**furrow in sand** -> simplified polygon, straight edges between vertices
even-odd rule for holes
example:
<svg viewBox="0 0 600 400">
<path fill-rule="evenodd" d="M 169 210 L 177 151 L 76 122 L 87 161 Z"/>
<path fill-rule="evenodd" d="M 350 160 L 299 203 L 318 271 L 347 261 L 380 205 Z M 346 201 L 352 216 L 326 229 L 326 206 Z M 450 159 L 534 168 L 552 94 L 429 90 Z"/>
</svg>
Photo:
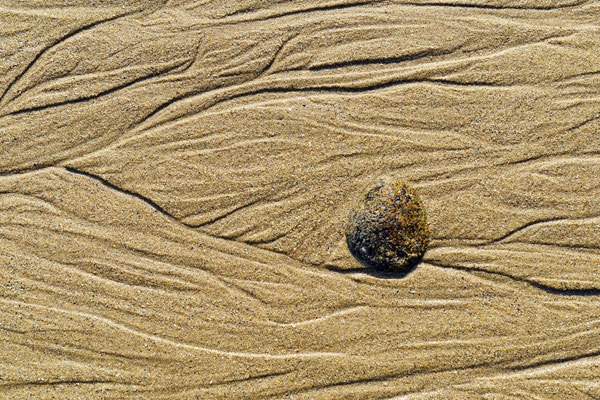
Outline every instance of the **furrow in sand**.
<svg viewBox="0 0 600 400">
<path fill-rule="evenodd" d="M 279 354 L 254 353 L 244 352 L 234 352 L 208 348 L 181 342 L 178 342 L 155 335 L 150 334 L 137 330 L 116 322 L 104 317 L 77 311 L 60 309 L 59 308 L 35 304 L 25 303 L 19 301 L 4 299 L 0 299 L 0 302 L 11 305 L 43 310 L 49 312 L 60 314 L 65 314 L 71 317 L 81 318 L 95 321 L 128 334 L 139 337 L 170 346 L 187 349 L 210 354 L 229 357 L 251 358 L 274 359 L 307 359 L 314 358 L 349 357 L 346 354 L 333 352 L 311 352 L 301 353 Z"/>
<path fill-rule="evenodd" d="M 178 219 L 152 200 L 138 193 L 125 189 L 119 187 L 111 183 L 105 179 L 99 176 L 86 172 L 70 167 L 65 167 L 65 170 L 71 173 L 80 175 L 94 180 L 100 183 L 106 187 L 110 189 L 135 198 L 143 202 L 151 207 L 155 210 L 167 217 L 178 222 L 184 224 L 178 220 Z"/>
<path fill-rule="evenodd" d="M 9 84 L 4 92 L 0 96 L 0 108 L 6 104 L 5 98 L 15 84 L 23 78 L 42 56 L 52 49 L 71 38 L 83 32 L 90 30 L 99 25 L 111 22 L 121 18 L 129 16 L 139 12 L 138 10 L 134 10 L 116 15 L 112 17 L 97 21 L 84 25 L 57 39 L 46 45 L 25 67 Z"/>
<path fill-rule="evenodd" d="M 542 11 L 559 10 L 561 9 L 578 7 L 589 3 L 589 0 L 577 0 L 575 1 L 570 1 L 560 2 L 556 5 L 514 6 L 499 4 L 475 4 L 461 1 L 451 2 L 442 1 L 438 2 L 403 2 L 405 5 L 417 7 L 430 7 L 453 8 L 462 8 L 467 9 L 469 8 L 481 10 L 525 10 L 534 11 L 538 10 Z"/>
<path fill-rule="evenodd" d="M 499 271 L 492 271 L 484 268 L 476 267 L 466 267 L 454 265 L 446 265 L 435 263 L 431 261 L 427 261 L 427 264 L 440 268 L 446 268 L 469 272 L 477 272 L 500 276 L 511 279 L 516 282 L 526 283 L 526 284 L 549 294 L 564 296 L 570 296 L 593 297 L 600 295 L 600 288 L 576 289 L 565 289 L 549 286 L 530 280 Z"/>
<path fill-rule="evenodd" d="M 42 111 L 57 107 L 72 105 L 100 98 L 114 93 L 124 89 L 131 88 L 150 79 L 158 77 L 162 74 L 166 74 L 179 68 L 190 64 L 192 60 L 188 59 L 181 60 L 175 60 L 160 67 L 155 67 L 151 73 L 132 80 L 103 91 L 91 95 L 69 100 L 56 102 L 46 105 L 22 108 L 4 115 L 0 116 L 1 118 Z"/>
</svg>

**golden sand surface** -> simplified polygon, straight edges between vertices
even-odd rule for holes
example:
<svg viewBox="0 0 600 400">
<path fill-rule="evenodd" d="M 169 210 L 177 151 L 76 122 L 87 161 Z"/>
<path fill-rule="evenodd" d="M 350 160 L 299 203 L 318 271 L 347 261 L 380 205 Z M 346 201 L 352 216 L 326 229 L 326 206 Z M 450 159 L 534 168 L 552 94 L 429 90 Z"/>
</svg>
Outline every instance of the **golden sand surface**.
<svg viewBox="0 0 600 400">
<path fill-rule="evenodd" d="M 600 399 L 600 0 L 312 0 L 102 0 L 0 0 L 0 399 Z M 427 212 L 431 242 L 421 264 L 404 278 L 362 270 L 346 248 L 343 226 L 362 189 L 383 174 L 396 174 L 417 190 Z"/>
</svg>

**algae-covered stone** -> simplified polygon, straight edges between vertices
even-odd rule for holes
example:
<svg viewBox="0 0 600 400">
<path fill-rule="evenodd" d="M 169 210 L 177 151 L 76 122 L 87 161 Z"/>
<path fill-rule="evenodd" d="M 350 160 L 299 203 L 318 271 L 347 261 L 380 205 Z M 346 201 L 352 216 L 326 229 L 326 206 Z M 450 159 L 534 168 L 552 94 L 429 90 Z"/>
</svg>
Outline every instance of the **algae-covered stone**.
<svg viewBox="0 0 600 400">
<path fill-rule="evenodd" d="M 349 250 L 356 259 L 366 266 L 379 270 L 402 272 L 408 272 L 419 262 L 426 250 L 429 238 L 425 212 L 418 196 L 415 191 L 403 182 L 391 177 L 385 177 L 378 180 L 368 187 L 351 213 L 346 228 L 346 237 Z"/>
</svg>

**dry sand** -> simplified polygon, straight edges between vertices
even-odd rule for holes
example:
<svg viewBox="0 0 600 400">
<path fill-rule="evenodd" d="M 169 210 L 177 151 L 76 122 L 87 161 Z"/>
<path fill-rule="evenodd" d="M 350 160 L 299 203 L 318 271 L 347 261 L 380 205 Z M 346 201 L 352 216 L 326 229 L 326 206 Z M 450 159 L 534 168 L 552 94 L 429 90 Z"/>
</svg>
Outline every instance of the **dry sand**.
<svg viewBox="0 0 600 400">
<path fill-rule="evenodd" d="M 592 399 L 600 397 L 600 1 L 578 0 L 321 1 L 67 0 L 2 0 L 0 4 L 0 395 L 1 399 Z M 405 278 L 363 273 L 345 246 L 343 225 L 362 188 L 382 174 L 399 174 L 417 190 L 427 210 L 432 241 L 421 265 Z"/>
</svg>

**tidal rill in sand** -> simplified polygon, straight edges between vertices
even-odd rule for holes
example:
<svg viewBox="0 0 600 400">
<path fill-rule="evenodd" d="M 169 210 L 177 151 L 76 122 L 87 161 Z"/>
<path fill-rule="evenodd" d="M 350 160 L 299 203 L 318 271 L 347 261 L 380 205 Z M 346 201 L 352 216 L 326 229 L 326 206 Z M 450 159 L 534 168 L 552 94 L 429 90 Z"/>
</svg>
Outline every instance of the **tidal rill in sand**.
<svg viewBox="0 0 600 400">
<path fill-rule="evenodd" d="M 407 273 L 419 262 L 426 250 L 429 238 L 425 212 L 418 196 L 415 191 L 402 182 L 391 177 L 382 177 L 368 187 L 351 213 L 346 228 L 346 238 L 348 247 L 353 256 L 364 265 L 379 270 Z"/>
</svg>

